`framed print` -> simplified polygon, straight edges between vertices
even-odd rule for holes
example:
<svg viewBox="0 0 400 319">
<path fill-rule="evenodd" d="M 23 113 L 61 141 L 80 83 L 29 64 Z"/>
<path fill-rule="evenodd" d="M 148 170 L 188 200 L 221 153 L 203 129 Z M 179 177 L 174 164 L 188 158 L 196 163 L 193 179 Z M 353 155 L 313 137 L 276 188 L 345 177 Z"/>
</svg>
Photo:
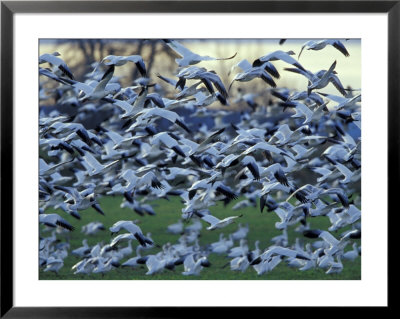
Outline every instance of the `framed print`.
<svg viewBox="0 0 400 319">
<path fill-rule="evenodd" d="M 2 1 L 1 12 L 1 316 L 8 317 L 144 317 L 177 317 L 191 310 L 186 307 L 220 307 L 217 312 L 230 307 L 292 307 L 304 311 L 313 306 L 389 307 L 389 209 L 394 200 L 394 185 L 398 180 L 398 143 L 399 11 L 399 1 L 81 1 L 77 2 L 51 1 Z"/>
</svg>

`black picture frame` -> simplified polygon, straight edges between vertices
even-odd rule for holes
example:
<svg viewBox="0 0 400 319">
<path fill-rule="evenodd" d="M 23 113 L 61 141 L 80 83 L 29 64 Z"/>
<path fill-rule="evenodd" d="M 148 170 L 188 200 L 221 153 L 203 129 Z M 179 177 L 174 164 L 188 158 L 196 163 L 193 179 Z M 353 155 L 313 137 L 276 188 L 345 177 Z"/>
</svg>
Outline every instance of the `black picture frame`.
<svg viewBox="0 0 400 319">
<path fill-rule="evenodd" d="M 257 12 L 278 13 L 388 13 L 388 160 L 389 175 L 388 180 L 388 198 L 389 210 L 395 210 L 396 185 L 399 180 L 399 147 L 400 141 L 398 123 L 399 116 L 400 68 L 400 1 L 317 1 L 308 1 L 1 1 L 1 176 L 1 186 L 0 190 L 1 202 L 1 309 L 0 318 L 127 318 L 162 317 L 173 318 L 194 315 L 191 309 L 172 307 L 168 308 L 94 307 L 40 307 L 34 308 L 14 307 L 13 298 L 13 196 L 13 174 L 13 96 L 13 21 L 15 13 L 119 13 L 134 12 L 187 13 L 194 12 L 215 13 L 224 12 L 253 13 Z M 227 315 L 227 308 L 212 309 L 212 315 Z M 311 309 L 291 307 L 295 312 L 306 314 Z M 276 308 L 271 308 L 264 315 L 271 315 L 278 312 Z M 196 314 L 208 313 L 206 309 L 197 309 Z M 388 248 L 393 243 L 388 232 Z M 254 308 L 250 311 L 266 311 L 261 308 Z M 390 309 L 390 297 L 386 309 Z M 252 315 L 246 310 L 246 316 Z M 332 309 L 339 313 L 340 309 Z"/>
</svg>

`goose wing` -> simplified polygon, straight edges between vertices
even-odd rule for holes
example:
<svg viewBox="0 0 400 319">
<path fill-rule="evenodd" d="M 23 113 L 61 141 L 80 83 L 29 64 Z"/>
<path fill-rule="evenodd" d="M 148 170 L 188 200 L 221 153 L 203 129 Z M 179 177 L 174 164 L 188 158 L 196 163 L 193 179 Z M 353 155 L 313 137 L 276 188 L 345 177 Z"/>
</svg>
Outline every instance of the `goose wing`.
<svg viewBox="0 0 400 319">
<path fill-rule="evenodd" d="M 342 42 L 338 40 L 327 40 L 327 43 L 331 45 L 341 52 L 344 56 L 349 57 L 350 55 L 349 53 Z"/>
<path fill-rule="evenodd" d="M 163 40 L 170 48 L 182 57 L 187 57 L 191 55 L 196 55 L 196 56 L 198 55 L 194 53 L 175 40 L 170 40 L 167 39 Z"/>
<path fill-rule="evenodd" d="M 114 64 L 113 66 L 112 64 L 106 71 L 100 81 L 95 88 L 93 92 L 104 92 L 106 87 L 106 86 L 113 76 L 115 68 Z"/>
</svg>

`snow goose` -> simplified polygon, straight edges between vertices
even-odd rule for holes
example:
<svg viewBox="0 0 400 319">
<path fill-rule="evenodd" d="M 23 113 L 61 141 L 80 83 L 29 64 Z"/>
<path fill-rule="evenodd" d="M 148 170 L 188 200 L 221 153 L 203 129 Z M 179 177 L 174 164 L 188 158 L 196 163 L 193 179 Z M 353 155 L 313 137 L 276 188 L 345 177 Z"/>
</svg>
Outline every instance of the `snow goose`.
<svg viewBox="0 0 400 319">
<path fill-rule="evenodd" d="M 236 247 L 231 248 L 227 256 L 233 258 L 242 256 L 247 254 L 249 250 L 248 246 L 247 245 L 247 240 L 245 239 L 240 239 L 240 245 Z"/>
<path fill-rule="evenodd" d="M 114 224 L 108 229 L 113 233 L 111 234 L 117 233 L 122 229 L 123 229 L 129 232 L 131 234 L 126 234 L 120 235 L 119 236 L 123 236 L 125 235 L 125 237 L 120 237 L 118 241 L 116 239 L 118 236 L 115 238 L 116 244 L 121 238 L 128 239 L 133 239 L 133 238 L 139 241 L 140 245 L 144 246 L 145 247 L 148 245 L 153 245 L 154 243 L 153 241 L 143 235 L 142 231 L 139 226 L 138 226 L 132 221 L 125 221 L 121 220 L 123 221 L 119 221 Z M 134 236 L 131 238 L 128 236 L 130 235 Z"/>
<path fill-rule="evenodd" d="M 137 261 L 141 258 L 142 258 L 141 253 L 142 249 L 143 251 L 143 246 L 139 245 L 138 245 L 136 249 L 136 256 L 129 259 L 123 263 L 122 262 L 121 267 L 132 267 L 132 268 L 136 267 L 140 265 Z"/>
<path fill-rule="evenodd" d="M 234 258 L 227 264 L 226 265 L 230 264 L 230 269 L 234 271 L 240 271 L 245 272 L 249 266 L 250 264 L 248 254 L 244 255 L 242 255 Z"/>
<path fill-rule="evenodd" d="M 83 239 L 82 244 L 84 245 L 80 247 L 73 250 L 72 250 L 71 254 L 76 255 L 74 256 L 82 257 L 80 258 L 87 256 L 90 252 L 91 249 L 87 243 L 87 239 Z"/>
<path fill-rule="evenodd" d="M 280 218 L 280 221 L 275 223 L 275 228 L 281 230 L 285 230 L 289 226 L 295 224 L 299 221 L 301 217 L 295 215 L 294 213 L 294 209 L 290 207 L 291 208 L 287 208 L 283 206 L 283 203 L 280 203 L 278 207 L 274 210 L 275 214 Z"/>
<path fill-rule="evenodd" d="M 72 155 L 75 153 L 73 148 L 64 139 L 52 138 L 41 138 L 39 144 L 41 146 L 46 146 L 49 150 L 49 157 L 51 151 L 60 150 L 64 150 L 71 154 Z"/>
<path fill-rule="evenodd" d="M 110 258 L 107 260 L 106 260 L 103 258 L 99 258 L 97 264 L 97 266 L 93 269 L 92 273 L 101 273 L 103 277 L 105 273 L 110 271 L 115 267 L 115 263 L 114 263 L 112 258 Z"/>
<path fill-rule="evenodd" d="M 294 260 L 299 261 L 299 263 L 298 267 L 300 271 L 304 271 L 316 268 L 318 264 L 317 262 L 320 255 L 323 254 L 323 249 L 321 248 L 319 249 L 318 249 L 314 252 L 310 254 L 310 260 L 302 260 L 296 259 Z"/>
<path fill-rule="evenodd" d="M 194 259 L 194 255 L 193 254 L 189 254 L 185 259 L 183 265 L 184 263 L 184 272 L 181 273 L 184 275 L 199 275 L 203 267 L 210 267 L 211 264 L 209 262 L 207 258 L 208 257 L 203 256 L 199 258 L 195 261 Z"/>
<path fill-rule="evenodd" d="M 340 163 L 336 163 L 335 166 L 340 172 L 340 173 L 344 175 L 344 178 L 338 181 L 341 182 L 339 183 L 345 184 L 349 183 L 351 181 L 354 174 L 351 170 L 344 165 Z"/>
<path fill-rule="evenodd" d="M 309 93 L 310 94 L 312 90 L 316 89 L 320 89 L 326 87 L 331 81 L 332 75 L 334 75 L 334 73 L 333 72 L 336 66 L 336 61 L 334 61 L 330 67 L 319 79 L 314 82 L 310 83 L 307 88 L 307 89 Z"/>
<path fill-rule="evenodd" d="M 42 75 L 54 80 L 64 85 L 69 85 L 73 83 L 74 83 L 75 80 L 71 80 L 66 78 L 64 78 L 53 73 L 50 69 L 44 68 L 39 67 L 39 76 Z M 43 101 L 43 99 L 44 98 L 40 97 L 40 100 Z M 48 98 L 50 98 L 49 96 Z"/>
<path fill-rule="evenodd" d="M 269 272 L 273 270 L 282 260 L 282 256 L 280 255 L 276 256 L 271 257 L 273 258 L 263 260 L 259 263 L 253 265 L 253 267 L 256 271 L 258 275 L 261 275 Z"/>
<path fill-rule="evenodd" d="M 255 265 L 261 261 L 266 260 L 270 260 L 273 256 L 278 255 L 278 256 L 296 258 L 305 260 L 309 260 L 311 258 L 309 258 L 302 253 L 300 253 L 297 251 L 293 249 L 277 246 L 271 246 L 250 264 Z"/>
<path fill-rule="evenodd" d="M 167 263 L 167 261 L 160 256 L 156 255 L 149 255 L 151 256 L 146 256 L 146 260 L 145 263 L 148 269 L 148 271 L 144 274 L 148 275 L 151 275 L 162 272 L 164 270 Z"/>
<path fill-rule="evenodd" d="M 95 197 L 94 189 L 90 187 L 86 188 L 80 192 L 75 189 L 76 188 L 55 185 L 54 188 L 62 191 L 65 193 L 66 201 L 65 199 L 66 206 L 68 210 L 74 212 L 78 210 L 84 210 L 90 207 L 94 208 L 100 214 L 105 215 L 98 203 Z"/>
<path fill-rule="evenodd" d="M 193 199 L 193 198 L 198 190 L 204 190 L 208 193 L 212 191 L 218 193 L 223 194 L 223 195 L 231 200 L 234 200 L 238 198 L 238 197 L 229 187 L 225 185 L 221 182 L 208 179 L 204 179 L 206 180 L 200 180 L 196 182 L 188 189 L 189 193 L 189 199 Z"/>
<path fill-rule="evenodd" d="M 75 264 L 71 267 L 71 270 L 74 270 L 74 274 L 88 274 L 92 273 L 93 269 L 96 267 L 91 258 L 87 258 L 89 259 L 84 259 Z"/>
<path fill-rule="evenodd" d="M 53 213 L 54 214 L 39 214 L 39 222 L 47 226 L 51 227 L 55 227 L 59 226 L 72 232 L 75 228 L 68 222 L 57 214 Z"/>
<path fill-rule="evenodd" d="M 228 93 L 222 81 L 218 75 L 213 71 L 208 71 L 210 72 L 203 72 L 193 76 L 193 79 L 200 79 L 206 87 L 210 94 L 214 94 L 215 92 L 213 86 L 216 88 L 222 97 L 223 98 L 217 98 L 221 101 L 225 101 L 228 97 Z M 222 104 L 226 105 L 227 103 L 222 102 Z M 192 77 L 188 77 L 189 79 Z"/>
<path fill-rule="evenodd" d="M 349 53 L 343 44 L 340 40 L 330 39 L 325 39 L 323 40 L 316 41 L 314 40 L 310 40 L 303 44 L 299 54 L 298 57 L 299 58 L 304 49 L 309 50 L 320 50 L 324 49 L 327 45 L 331 45 L 332 46 L 341 52 L 344 56 L 349 57 L 350 55 Z"/>
<path fill-rule="evenodd" d="M 270 138 L 267 142 L 276 145 L 282 145 L 288 143 L 290 139 L 294 132 L 290 128 L 287 124 L 283 124 L 279 126 L 279 127 Z"/>
<path fill-rule="evenodd" d="M 344 145 L 339 145 L 335 144 L 330 146 L 322 153 L 322 157 L 329 161 L 331 164 L 336 165 L 337 162 L 346 162 L 352 159 L 352 155 L 350 149 Z"/>
<path fill-rule="evenodd" d="M 273 64 L 268 61 L 264 62 L 261 64 L 257 66 L 251 64 L 248 60 L 244 59 L 235 65 L 233 65 L 228 73 L 228 77 L 232 71 L 236 68 L 238 68 L 242 69 L 243 73 L 246 74 L 246 73 L 250 74 L 257 71 L 258 69 L 261 73 L 261 70 L 267 71 L 270 74 L 275 78 L 280 78 L 280 74 L 279 73 Z M 240 89 L 238 89 L 238 92 L 240 92 Z"/>
<path fill-rule="evenodd" d="M 293 65 L 297 68 L 301 70 L 306 71 L 305 70 L 302 66 L 297 60 L 291 56 L 296 54 L 292 51 L 285 52 L 280 50 L 278 50 L 268 54 L 257 59 L 253 62 L 253 67 L 257 67 L 258 66 L 263 65 L 263 63 L 270 61 L 275 61 L 280 60 L 289 64 Z"/>
<path fill-rule="evenodd" d="M 305 160 L 310 158 L 312 154 L 314 154 L 317 150 L 318 149 L 314 147 L 310 147 L 306 148 L 303 146 L 299 144 L 295 144 L 297 145 L 294 145 L 289 149 L 295 153 L 294 160 L 297 161 Z"/>
<path fill-rule="evenodd" d="M 357 243 L 353 243 L 352 248 L 352 250 L 350 250 L 344 253 L 342 256 L 343 259 L 346 260 L 354 261 L 360 254 L 359 247 L 358 249 Z"/>
<path fill-rule="evenodd" d="M 157 146 L 163 145 L 168 148 L 171 149 L 177 154 L 185 158 L 187 156 L 186 155 L 180 146 L 177 140 L 171 137 L 171 135 L 166 132 L 162 132 L 153 136 L 150 142 L 151 145 L 159 145 Z"/>
<path fill-rule="evenodd" d="M 318 187 L 316 187 L 310 184 L 306 184 L 291 193 L 291 195 L 286 199 L 286 203 L 294 196 L 303 203 L 310 202 L 315 202 L 319 198 L 324 196 L 322 195 L 329 195 L 333 194 L 337 196 L 342 205 L 349 208 L 349 201 L 348 197 L 343 189 L 339 188 L 333 188 L 325 189 Z"/>
<path fill-rule="evenodd" d="M 213 253 L 220 254 L 224 254 L 228 252 L 231 246 L 226 238 L 223 238 L 223 239 L 211 246 L 210 249 Z"/>
<path fill-rule="evenodd" d="M 50 183 L 53 184 L 64 184 L 72 179 L 72 177 L 68 176 L 64 176 L 59 173 L 60 172 L 56 172 L 50 175 L 51 180 Z"/>
<path fill-rule="evenodd" d="M 131 62 L 134 63 L 142 76 L 145 77 L 147 73 L 145 65 L 142 57 L 139 55 L 122 56 L 108 55 L 100 62 L 103 64 L 109 66 L 121 66 L 127 63 L 127 62 Z"/>
<path fill-rule="evenodd" d="M 337 90 L 345 97 L 347 96 L 347 91 L 343 86 L 340 80 L 336 75 L 338 73 L 334 69 L 336 65 L 336 60 L 331 66 L 330 71 L 323 70 L 313 73 L 307 70 L 305 71 L 295 68 L 285 68 L 286 71 L 288 71 L 300 74 L 304 76 L 308 79 L 309 83 L 308 87 L 307 92 L 310 96 L 312 94 L 312 90 L 319 88 L 326 87 L 331 82 Z"/>
<path fill-rule="evenodd" d="M 278 163 L 274 163 L 276 164 L 273 164 L 263 168 L 260 172 L 260 176 L 263 178 L 265 177 L 271 182 L 276 180 L 277 181 L 281 184 L 286 187 L 289 187 L 289 181 L 286 175 L 286 174 L 290 172 L 290 170 L 289 170 Z M 265 190 L 261 193 L 266 194 L 266 190 Z"/>
<path fill-rule="evenodd" d="M 237 73 L 232 80 L 228 88 L 229 92 L 232 86 L 235 81 L 242 82 L 248 82 L 256 78 L 260 78 L 261 79 L 265 82 L 272 87 L 276 87 L 276 84 L 270 75 L 267 73 L 263 67 L 253 67 L 241 73 Z"/>
<path fill-rule="evenodd" d="M 166 40 L 163 40 L 173 51 L 181 56 L 181 58 L 180 58 L 175 59 L 175 60 L 179 67 L 185 67 L 189 65 L 193 65 L 198 63 L 202 61 L 226 60 L 232 59 L 236 56 L 237 52 L 233 56 L 226 58 L 216 58 L 208 56 L 201 56 L 191 51 L 178 42 L 179 41 L 164 39 Z"/>
<path fill-rule="evenodd" d="M 57 275 L 59 271 L 64 265 L 64 263 L 63 259 L 59 258 L 56 258 L 52 256 L 51 256 L 47 259 L 46 263 L 46 267 L 44 270 L 45 272 L 50 271 L 55 272 Z"/>
<path fill-rule="evenodd" d="M 176 75 L 180 80 L 176 83 L 176 87 L 180 87 L 183 90 L 187 79 L 194 79 L 201 80 L 210 94 L 214 94 L 215 91 L 214 88 L 215 87 L 225 100 L 226 98 L 227 100 L 228 94 L 222 81 L 218 75 L 213 71 L 208 71 L 204 68 L 200 68 L 192 66 L 187 68 L 183 69 Z"/>
<path fill-rule="evenodd" d="M 89 176 L 92 176 L 101 174 L 105 174 L 105 173 L 110 171 L 116 164 L 120 162 L 120 160 L 119 159 L 106 164 L 107 165 L 100 164 L 94 156 L 88 152 L 85 152 L 85 156 L 84 154 L 83 159 L 90 167 L 91 169 L 92 170 L 88 172 Z"/>
<path fill-rule="evenodd" d="M 278 186 L 280 187 L 284 186 L 277 182 L 273 182 L 275 183 L 268 183 L 267 186 L 269 185 L 273 188 L 269 187 L 268 189 L 265 189 L 265 184 L 260 194 L 260 212 L 262 213 L 264 209 L 264 207 L 267 207 L 267 212 L 271 212 L 275 210 L 278 206 L 277 202 L 271 197 L 268 194 L 271 190 Z M 284 188 L 283 191 L 285 190 Z"/>
<path fill-rule="evenodd" d="M 341 261 L 341 255 L 338 255 L 337 257 L 337 261 L 331 261 L 329 265 L 329 269 L 326 272 L 326 274 L 341 273 L 343 269 L 343 265 Z"/>
<path fill-rule="evenodd" d="M 39 175 L 41 176 L 50 175 L 58 171 L 60 166 L 64 165 L 73 161 L 73 159 L 68 161 L 63 162 L 53 165 L 52 166 L 47 164 L 41 157 L 39 160 Z"/>
<path fill-rule="evenodd" d="M 110 66 L 106 71 L 101 79 L 98 83 L 93 82 L 95 86 L 94 87 L 90 85 L 80 82 L 76 82 L 72 85 L 76 88 L 84 92 L 84 97 L 80 98 L 80 102 L 92 101 L 101 99 L 112 93 L 117 91 L 120 89 L 120 85 L 116 83 L 110 84 L 112 85 L 107 86 L 109 82 L 113 76 L 114 72 L 114 66 Z"/>
<path fill-rule="evenodd" d="M 190 129 L 189 129 L 183 121 L 183 119 L 176 113 L 172 111 L 167 110 L 158 108 L 148 108 L 150 109 L 145 109 L 141 111 L 135 115 L 137 124 L 138 123 L 144 123 L 145 120 L 151 120 L 149 119 L 160 117 L 165 119 L 171 122 L 176 124 L 185 130 L 186 132 L 191 133 Z M 132 126 L 131 127 L 126 130 L 130 131 Z"/>
<path fill-rule="evenodd" d="M 196 101 L 193 105 L 195 107 L 205 107 L 210 105 L 217 101 L 218 101 L 223 105 L 229 105 L 228 101 L 218 92 L 214 92 L 210 94 L 206 94 L 201 90 L 194 94 L 193 97 Z"/>
<path fill-rule="evenodd" d="M 149 171 L 143 174 L 144 175 L 138 175 L 140 174 L 138 170 L 136 170 L 137 176 L 134 171 L 130 169 L 128 169 L 121 173 L 120 175 L 127 183 L 127 185 L 123 187 L 124 192 L 129 192 L 133 190 L 139 189 L 144 186 L 146 187 L 150 187 L 160 189 L 164 188 L 166 187 L 162 184 L 153 171 Z"/>
<path fill-rule="evenodd" d="M 309 95 L 307 91 L 302 91 L 300 92 L 295 92 L 289 96 L 287 97 L 286 101 L 302 100 L 306 102 L 314 102 L 318 105 L 320 105 L 324 104 L 324 102 L 322 98 L 316 93 L 311 92 Z"/>
<path fill-rule="evenodd" d="M 132 246 L 132 241 L 130 240 L 128 240 L 128 244 L 127 246 L 122 248 L 118 250 L 118 254 L 123 258 L 132 254 L 133 251 Z M 138 247 L 141 247 L 139 244 Z"/>
<path fill-rule="evenodd" d="M 74 80 L 73 74 L 72 73 L 65 62 L 60 58 L 57 57 L 60 56 L 60 52 L 55 52 L 51 54 L 46 53 L 39 56 L 39 64 L 48 63 L 53 66 L 57 68 L 65 75 L 72 80 Z"/>
<path fill-rule="evenodd" d="M 338 96 L 331 94 L 321 93 L 323 92 L 316 92 L 319 94 L 333 101 L 338 103 L 338 104 L 334 106 L 333 110 L 335 111 L 339 111 L 345 108 L 349 108 L 349 109 L 353 108 L 356 104 L 356 103 L 361 101 L 361 94 L 358 94 L 352 97 L 347 98 L 347 97 Z"/>
<path fill-rule="evenodd" d="M 221 220 L 217 218 L 212 215 L 199 212 L 196 211 L 193 213 L 202 219 L 210 225 L 207 229 L 208 230 L 214 230 L 219 228 L 223 228 L 232 223 L 235 222 L 235 219 L 243 216 L 243 215 L 227 217 Z"/>
<path fill-rule="evenodd" d="M 355 206 L 354 205 L 350 205 L 350 207 L 346 209 L 338 208 L 334 209 L 328 214 L 326 215 L 330 218 L 331 224 L 331 226 L 327 229 L 330 231 L 335 231 L 348 225 L 351 225 L 357 222 L 361 217 L 361 213 L 359 209 Z"/>
<path fill-rule="evenodd" d="M 254 152 L 266 151 L 270 153 L 273 153 L 281 155 L 285 155 L 293 158 L 293 156 L 286 151 L 282 149 L 281 148 L 270 144 L 266 142 L 259 142 L 257 143 L 246 150 L 241 154 L 247 155 L 250 154 Z"/>
<path fill-rule="evenodd" d="M 220 233 L 219 238 L 220 239 L 216 242 L 211 243 L 210 246 L 212 248 L 213 248 L 226 242 L 226 239 L 224 234 L 222 233 Z"/>
<path fill-rule="evenodd" d="M 105 134 L 110 140 L 113 144 L 112 145 L 112 149 L 115 150 L 116 150 L 123 147 L 127 147 L 133 144 L 131 143 L 137 138 L 136 136 L 132 136 L 124 135 L 123 136 L 118 133 L 114 131 L 108 130 L 110 131 L 105 132 Z"/>
<path fill-rule="evenodd" d="M 135 211 L 133 212 L 135 212 L 141 216 L 143 216 L 146 214 L 153 216 L 157 215 L 151 205 L 147 204 L 139 204 L 139 203 L 135 201 L 133 204 L 128 201 L 125 201 L 125 203 L 127 203 L 132 204 L 127 207 L 129 207 Z M 122 206 L 122 204 L 121 203 L 121 207 L 126 207 L 128 206 L 126 205 Z"/>
<path fill-rule="evenodd" d="M 333 170 L 331 170 L 325 167 L 310 167 L 311 170 L 316 173 L 320 175 L 321 176 L 317 178 L 317 182 L 320 183 L 324 182 L 325 180 L 333 174 Z"/>
<path fill-rule="evenodd" d="M 311 230 L 307 230 L 302 234 L 306 237 L 313 238 L 320 238 L 324 240 L 328 247 L 324 250 L 326 255 L 342 254 L 344 249 L 349 242 L 348 238 L 342 238 L 339 240 L 334 237 L 330 232 L 315 229 Z"/>
</svg>

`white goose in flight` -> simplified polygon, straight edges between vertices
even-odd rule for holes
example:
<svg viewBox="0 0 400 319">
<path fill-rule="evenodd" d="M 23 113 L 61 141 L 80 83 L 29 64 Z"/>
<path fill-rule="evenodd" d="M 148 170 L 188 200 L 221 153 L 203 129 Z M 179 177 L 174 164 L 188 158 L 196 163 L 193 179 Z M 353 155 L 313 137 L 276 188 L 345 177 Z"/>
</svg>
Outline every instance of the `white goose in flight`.
<svg viewBox="0 0 400 319">
<path fill-rule="evenodd" d="M 235 218 L 236 219 L 243 216 L 243 215 L 227 217 L 221 220 L 217 218 L 212 215 L 199 212 L 195 211 L 194 214 L 196 215 L 206 222 L 211 225 L 206 229 L 209 230 L 214 230 L 219 228 L 223 228 L 232 223 L 235 222 Z"/>
<path fill-rule="evenodd" d="M 144 186 L 149 187 L 160 189 L 164 188 L 165 186 L 159 181 L 157 177 L 153 171 L 149 171 L 140 176 L 135 174 L 136 173 L 132 170 L 131 169 L 127 169 L 120 175 L 127 183 L 128 184 L 122 188 L 126 192 L 130 192 L 130 191 L 138 189 Z M 138 171 L 135 172 L 138 173 Z"/>
<path fill-rule="evenodd" d="M 273 258 L 263 260 L 259 263 L 258 264 L 254 264 L 253 267 L 256 271 L 258 275 L 261 275 L 268 272 L 272 271 L 282 260 L 282 256 L 278 255 L 276 256 L 271 257 Z"/>
<path fill-rule="evenodd" d="M 121 56 L 109 55 L 104 58 L 101 62 L 103 64 L 109 66 L 121 66 L 127 63 L 127 62 L 131 62 L 135 64 L 138 70 L 143 77 L 145 77 L 147 73 L 145 65 L 142 57 L 139 55 Z"/>
<path fill-rule="evenodd" d="M 46 53 L 39 56 L 39 64 L 48 63 L 55 67 L 59 70 L 65 75 L 72 80 L 74 80 L 74 77 L 72 73 L 65 62 L 60 58 L 57 57 L 60 56 L 60 52 L 55 52 L 51 54 Z"/>
<path fill-rule="evenodd" d="M 43 224 L 50 227 L 55 227 L 59 226 L 70 231 L 72 231 L 75 229 L 71 224 L 57 214 L 53 213 L 51 214 L 39 214 L 39 223 Z"/>
<path fill-rule="evenodd" d="M 114 66 L 110 66 L 106 71 L 100 81 L 94 87 L 85 83 L 77 82 L 73 83 L 72 86 L 84 92 L 85 94 L 81 99 L 80 97 L 80 102 L 92 101 L 101 99 L 112 93 L 116 92 L 120 89 L 120 85 L 117 83 L 111 83 L 109 86 L 109 82 L 113 76 L 114 70 Z"/>
<path fill-rule="evenodd" d="M 116 160 L 106 164 L 107 165 L 100 164 L 97 160 L 91 153 L 87 152 L 86 151 L 84 157 L 83 155 L 83 160 L 89 165 L 92 170 L 88 172 L 89 176 L 92 176 L 101 174 L 105 174 L 105 173 L 110 171 L 120 160 Z"/>
<path fill-rule="evenodd" d="M 123 221 L 119 221 L 114 224 L 108 229 L 113 233 L 111 234 L 117 233 L 122 229 L 123 229 L 129 232 L 131 234 L 126 234 L 120 235 L 120 236 L 117 242 L 121 240 L 121 239 L 135 239 L 139 241 L 140 245 L 144 246 L 145 247 L 148 245 L 152 245 L 155 243 L 147 237 L 143 235 L 142 231 L 138 225 L 137 225 L 132 221 L 127 221 L 121 220 Z M 116 240 L 118 236 L 114 239 Z M 131 237 L 130 235 L 132 235 L 132 238 Z"/>
<path fill-rule="evenodd" d="M 336 75 L 338 73 L 334 69 L 336 66 L 336 60 L 331 66 L 329 70 L 321 70 L 315 73 L 310 72 L 312 71 L 297 69 L 299 68 L 285 68 L 286 71 L 288 71 L 300 74 L 304 76 L 308 79 L 309 83 L 307 90 L 309 96 L 310 94 L 311 96 L 312 90 L 321 88 L 326 87 L 331 82 L 337 90 L 344 96 L 347 96 L 347 92 L 340 80 Z"/>
<path fill-rule="evenodd" d="M 303 67 L 296 59 L 291 56 L 296 54 L 292 51 L 285 52 L 280 50 L 276 51 L 272 52 L 257 59 L 253 62 L 253 67 L 259 66 L 264 64 L 266 62 L 271 61 L 275 61 L 280 60 L 287 63 L 292 65 L 301 70 L 306 71 Z"/>
<path fill-rule="evenodd" d="M 84 210 L 90 207 L 94 208 L 98 212 L 103 215 L 105 214 L 100 207 L 95 197 L 94 189 L 90 187 L 86 188 L 79 192 L 76 188 L 72 187 L 67 187 L 56 185 L 55 184 L 54 188 L 62 191 L 65 193 L 66 201 L 65 199 L 66 206 L 68 210 L 74 212 L 78 210 Z"/>
<path fill-rule="evenodd" d="M 190 129 L 189 129 L 183 121 L 183 119 L 176 113 L 172 111 L 167 110 L 158 108 L 151 108 L 147 109 L 144 109 L 140 112 L 135 115 L 136 119 L 136 121 L 137 122 L 127 129 L 127 131 L 131 131 L 131 127 L 137 126 L 137 123 L 145 123 L 146 120 L 149 120 L 154 119 L 158 117 L 161 117 L 171 122 L 176 124 L 182 128 L 189 133 L 191 133 Z"/>
<path fill-rule="evenodd" d="M 39 175 L 42 176 L 50 175 L 58 171 L 60 166 L 64 165 L 68 163 L 72 162 L 72 160 L 52 165 L 47 164 L 41 157 L 39 160 Z"/>
<path fill-rule="evenodd" d="M 175 59 L 175 60 L 179 67 L 185 67 L 189 65 L 193 65 L 198 63 L 202 61 L 225 60 L 233 59 L 236 55 L 237 54 L 236 52 L 233 56 L 226 58 L 216 58 L 208 56 L 201 56 L 191 51 L 178 42 L 174 40 L 170 40 L 167 39 L 163 40 L 169 47 L 182 57 L 183 58 L 179 58 Z"/>
<path fill-rule="evenodd" d="M 350 55 L 349 53 L 341 41 L 333 39 L 326 39 L 317 41 L 313 40 L 310 40 L 303 44 L 299 54 L 298 57 L 299 58 L 304 49 L 309 50 L 320 50 L 324 49 L 327 45 L 331 45 L 332 46 L 341 52 L 344 56 L 349 57 Z"/>
<path fill-rule="evenodd" d="M 186 156 L 185 152 L 182 149 L 179 144 L 177 140 L 173 138 L 166 132 L 162 132 L 153 136 L 150 143 L 151 145 L 155 145 L 160 146 L 162 145 L 168 148 L 168 149 L 172 149 L 175 153 L 185 158 Z"/>
<path fill-rule="evenodd" d="M 352 108 L 356 105 L 356 103 L 361 101 L 361 94 L 358 94 L 352 97 L 348 98 L 345 97 L 322 93 L 320 92 L 316 92 L 319 94 L 333 101 L 338 103 L 338 104 L 334 106 L 334 111 L 338 111 L 347 108 L 351 109 Z"/>
<path fill-rule="evenodd" d="M 247 82 L 252 80 L 256 78 L 260 78 L 272 87 L 276 87 L 276 84 L 270 74 L 275 77 L 279 79 L 279 73 L 272 64 L 268 61 L 256 66 L 252 66 L 248 60 L 244 59 L 235 65 L 231 67 L 230 71 L 228 75 L 236 68 L 239 67 L 243 71 L 236 74 L 229 85 L 228 92 L 235 81 L 243 82 Z"/>
</svg>

